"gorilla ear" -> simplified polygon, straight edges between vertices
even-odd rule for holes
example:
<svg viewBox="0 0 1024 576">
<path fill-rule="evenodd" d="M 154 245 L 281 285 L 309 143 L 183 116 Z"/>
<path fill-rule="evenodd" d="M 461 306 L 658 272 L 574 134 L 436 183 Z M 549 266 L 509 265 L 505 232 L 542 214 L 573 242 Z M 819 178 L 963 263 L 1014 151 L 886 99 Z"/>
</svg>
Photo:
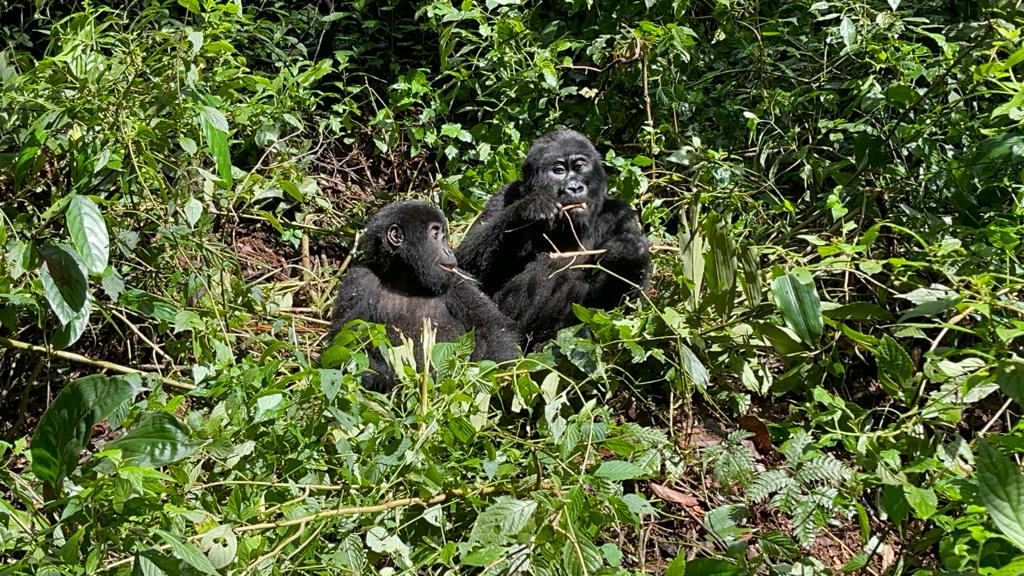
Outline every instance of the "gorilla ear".
<svg viewBox="0 0 1024 576">
<path fill-rule="evenodd" d="M 396 248 L 402 244 L 403 240 L 403 233 L 401 227 L 396 224 L 392 224 L 388 229 L 386 237 L 389 243 Z"/>
</svg>

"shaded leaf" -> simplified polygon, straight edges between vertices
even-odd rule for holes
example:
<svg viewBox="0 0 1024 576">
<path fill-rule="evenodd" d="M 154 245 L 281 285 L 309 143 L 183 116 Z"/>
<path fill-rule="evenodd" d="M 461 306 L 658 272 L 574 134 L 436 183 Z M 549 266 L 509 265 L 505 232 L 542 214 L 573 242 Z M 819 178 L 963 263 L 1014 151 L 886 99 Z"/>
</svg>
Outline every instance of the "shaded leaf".
<svg viewBox="0 0 1024 576">
<path fill-rule="evenodd" d="M 205 555 L 193 544 L 180 538 L 176 535 L 166 531 L 158 529 L 153 529 L 153 533 L 157 535 L 168 544 L 176 557 L 184 561 L 198 571 L 211 576 L 218 576 L 216 569 Z"/>
<path fill-rule="evenodd" d="M 140 388 L 141 379 L 137 377 L 109 377 L 101 375 L 91 375 L 77 380 L 64 387 L 42 416 L 33 434 L 31 448 L 33 473 L 50 487 L 57 487 L 66 475 L 76 468 L 79 456 L 87 441 L 94 426 L 106 417 L 117 406 L 132 399 Z"/>
<path fill-rule="evenodd" d="M 144 415 L 136 426 L 128 433 L 107 445 L 111 449 L 120 449 L 125 460 L 134 465 L 156 468 L 187 457 L 193 453 L 198 446 L 195 442 L 191 441 L 189 429 L 172 415 L 165 412 L 151 412 Z"/>
<path fill-rule="evenodd" d="M 38 269 L 46 298 L 62 325 L 71 322 L 85 306 L 87 298 L 87 282 L 83 267 L 75 250 L 66 245 L 45 244 L 38 249 L 43 259 L 43 265 Z"/>
</svg>

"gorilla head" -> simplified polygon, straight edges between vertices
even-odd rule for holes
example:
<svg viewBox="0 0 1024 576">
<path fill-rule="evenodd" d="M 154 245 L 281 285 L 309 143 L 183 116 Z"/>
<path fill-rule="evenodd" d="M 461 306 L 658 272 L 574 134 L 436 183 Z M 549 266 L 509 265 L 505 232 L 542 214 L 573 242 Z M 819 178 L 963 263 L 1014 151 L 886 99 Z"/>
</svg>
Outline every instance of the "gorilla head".
<svg viewBox="0 0 1024 576">
<path fill-rule="evenodd" d="M 601 212 L 607 186 L 607 178 L 599 155 L 591 142 L 583 135 L 571 129 L 563 129 L 545 134 L 534 141 L 523 164 L 523 179 L 530 196 L 546 195 L 554 201 L 558 208 L 571 218 L 575 226 L 585 228 L 593 217 Z"/>
<path fill-rule="evenodd" d="M 436 296 L 446 292 L 458 278 L 455 272 L 457 261 L 448 244 L 448 230 L 446 218 L 439 209 L 422 201 L 405 201 L 386 206 L 371 219 L 358 243 L 359 262 L 377 275 L 385 285 L 411 295 Z"/>
</svg>

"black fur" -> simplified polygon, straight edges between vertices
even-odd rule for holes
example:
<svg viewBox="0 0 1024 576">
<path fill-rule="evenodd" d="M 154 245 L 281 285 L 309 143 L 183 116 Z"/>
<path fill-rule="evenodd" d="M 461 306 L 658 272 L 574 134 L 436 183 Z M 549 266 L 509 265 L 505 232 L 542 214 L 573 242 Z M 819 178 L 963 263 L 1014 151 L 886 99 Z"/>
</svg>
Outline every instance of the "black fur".
<svg viewBox="0 0 1024 576">
<path fill-rule="evenodd" d="M 331 335 L 351 320 L 358 319 L 385 325 L 391 342 L 398 345 L 400 332 L 418 343 L 424 317 L 430 318 L 437 331 L 437 341 L 451 341 L 471 330 L 475 330 L 475 346 L 472 359 L 506 360 L 517 356 L 517 337 L 512 324 L 474 284 L 455 273 L 457 262 L 447 243 L 448 226 L 444 214 L 435 207 L 421 201 L 407 201 L 388 205 L 371 219 L 358 243 L 351 267 L 342 279 L 333 308 Z M 396 379 L 390 366 L 378 352 L 371 353 L 371 363 L 375 374 L 365 374 L 362 383 L 369 388 L 385 391 L 392 387 Z M 417 365 L 422 366 L 421 347 L 416 345 Z"/>
<path fill-rule="evenodd" d="M 560 328 L 575 323 L 571 303 L 606 309 L 617 306 L 632 286 L 603 271 L 592 268 L 568 267 L 583 264 L 596 264 L 637 285 L 645 285 L 650 265 L 649 245 L 631 208 L 624 202 L 607 196 L 607 179 L 597 151 L 586 137 L 572 130 L 560 130 L 540 136 L 533 143 L 522 168 L 522 179 L 511 182 L 490 198 L 481 214 L 457 249 L 456 254 L 463 268 L 479 279 L 484 292 L 492 296 L 499 309 L 515 321 L 527 342 L 547 341 Z M 556 250 L 562 252 L 586 250 L 606 250 L 603 254 L 552 259 L 548 255 Z M 586 202 L 584 210 L 563 211 L 563 207 Z"/>
</svg>

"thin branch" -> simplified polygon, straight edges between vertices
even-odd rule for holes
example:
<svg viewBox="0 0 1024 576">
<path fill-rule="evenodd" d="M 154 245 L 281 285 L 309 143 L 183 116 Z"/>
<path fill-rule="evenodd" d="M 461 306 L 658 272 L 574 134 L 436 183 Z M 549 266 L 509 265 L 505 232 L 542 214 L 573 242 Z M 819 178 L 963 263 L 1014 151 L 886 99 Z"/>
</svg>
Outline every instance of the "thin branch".
<svg viewBox="0 0 1024 576">
<path fill-rule="evenodd" d="M 194 390 L 197 386 L 183 382 L 103 360 L 98 360 L 74 353 L 49 348 L 3 337 L 0 337 L 0 345 L 11 348 L 39 353 L 69 361 L 88 365 L 124 374 L 138 374 L 151 375 L 157 378 L 166 385 L 185 390 Z"/>
<path fill-rule="evenodd" d="M 599 255 L 607 252 L 607 249 L 596 249 L 594 250 L 583 250 L 568 252 L 553 252 L 548 254 L 550 259 L 571 258 L 582 256 Z"/>
</svg>

